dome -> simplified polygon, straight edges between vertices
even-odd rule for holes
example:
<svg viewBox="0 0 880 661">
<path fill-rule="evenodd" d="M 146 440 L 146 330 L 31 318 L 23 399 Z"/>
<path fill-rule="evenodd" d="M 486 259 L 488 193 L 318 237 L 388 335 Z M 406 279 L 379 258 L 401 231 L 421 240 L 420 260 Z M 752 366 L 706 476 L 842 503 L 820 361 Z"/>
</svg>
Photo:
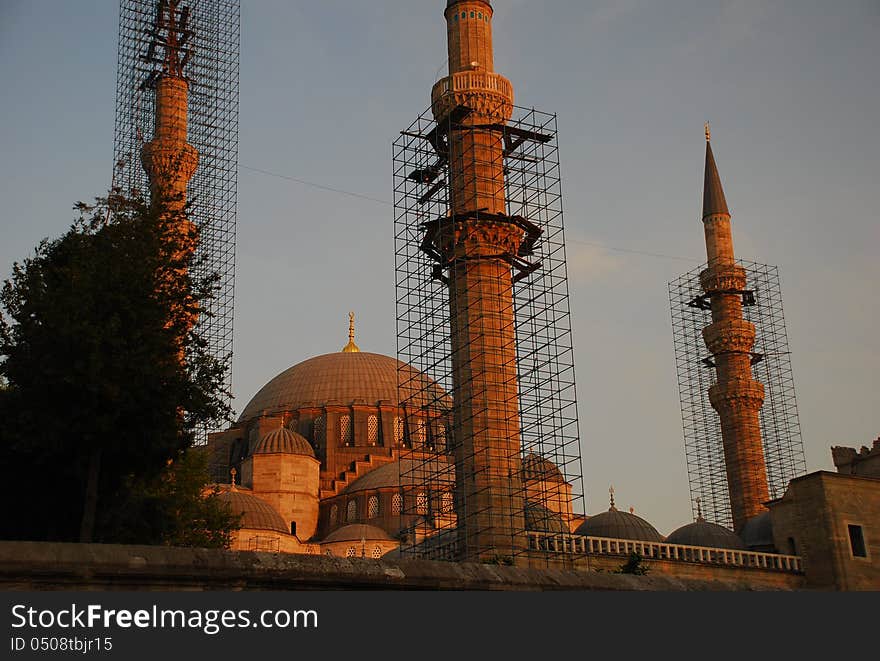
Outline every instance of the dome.
<svg viewBox="0 0 880 661">
<path fill-rule="evenodd" d="M 239 418 L 240 423 L 262 414 L 298 409 L 307 406 L 321 406 L 331 401 L 344 406 L 359 400 L 368 405 L 375 405 L 382 399 L 395 404 L 399 404 L 398 387 L 398 371 L 402 380 L 413 380 L 422 393 L 430 393 L 430 402 L 423 394 L 423 401 L 410 401 L 413 406 L 425 406 L 441 400 L 444 407 L 452 404 L 440 386 L 410 366 L 394 358 L 369 352 L 338 352 L 314 357 L 292 366 L 272 379 L 258 391 L 246 406 Z"/>
<path fill-rule="evenodd" d="M 401 474 L 416 473 L 421 478 L 429 474 L 435 476 L 436 483 L 454 485 L 454 465 L 434 460 L 421 461 L 405 457 L 398 462 L 391 462 L 374 469 L 356 480 L 345 488 L 344 493 L 348 494 L 359 491 L 392 487 L 399 488 L 401 484 Z"/>
<path fill-rule="evenodd" d="M 364 524 L 349 524 L 336 529 L 320 541 L 323 543 L 351 541 L 371 540 L 394 541 L 388 533 L 382 529 L 376 526 Z"/>
<path fill-rule="evenodd" d="M 665 541 L 671 544 L 740 550 L 746 550 L 743 542 L 734 532 L 723 526 L 699 518 L 694 522 L 680 527 L 668 535 Z"/>
<path fill-rule="evenodd" d="M 526 529 L 531 531 L 566 534 L 570 532 L 569 528 L 566 524 L 561 515 L 548 509 L 540 504 L 528 501 L 525 505 L 525 517 Z"/>
<path fill-rule="evenodd" d="M 290 529 L 277 511 L 264 501 L 248 493 L 237 490 L 222 491 L 217 495 L 220 500 L 228 503 L 233 514 L 242 514 L 241 527 L 251 529 L 271 530 L 283 533 L 288 533 Z"/>
<path fill-rule="evenodd" d="M 565 482 L 564 477 L 558 467 L 551 461 L 533 452 L 530 452 L 523 460 L 522 466 L 523 476 L 524 480 L 541 480 L 549 482 Z"/>
<path fill-rule="evenodd" d="M 765 511 L 747 520 L 740 533 L 740 537 L 748 550 L 769 550 L 774 548 L 774 544 L 772 524 L 769 511 Z"/>
<path fill-rule="evenodd" d="M 663 538 L 657 530 L 648 522 L 642 518 L 628 512 L 622 512 L 613 507 L 607 511 L 590 517 L 576 529 L 575 534 L 593 537 L 600 537 L 652 542 L 662 542 Z"/>
<path fill-rule="evenodd" d="M 253 454 L 266 454 L 279 453 L 303 455 L 313 457 L 315 456 L 313 448 L 305 438 L 299 434 L 284 427 L 266 433 L 254 449 Z"/>
</svg>

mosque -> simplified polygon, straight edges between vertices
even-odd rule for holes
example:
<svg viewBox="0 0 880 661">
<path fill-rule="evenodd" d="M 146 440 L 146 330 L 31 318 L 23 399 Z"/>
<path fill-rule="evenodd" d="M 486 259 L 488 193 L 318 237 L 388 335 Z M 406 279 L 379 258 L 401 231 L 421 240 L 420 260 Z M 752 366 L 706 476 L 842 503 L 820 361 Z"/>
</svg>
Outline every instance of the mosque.
<svg viewBox="0 0 880 661">
<path fill-rule="evenodd" d="M 749 356 L 755 336 L 754 326 L 743 319 L 738 294 L 746 275 L 735 264 L 730 217 L 707 131 L 703 216 L 708 262 L 700 282 L 712 302 L 712 323 L 703 334 L 718 376 L 708 395 L 721 423 L 734 530 L 708 521 L 701 515 L 664 535 L 636 513 L 618 510 L 611 492 L 607 511 L 578 513 L 571 506 L 571 484 L 554 463 L 538 453 L 519 453 L 500 478 L 487 472 L 484 486 L 466 486 L 483 475 L 472 462 L 482 438 L 474 431 L 468 438 L 446 411 L 456 410 L 456 420 L 477 418 L 471 394 L 454 398 L 428 375 L 395 358 L 361 350 L 356 342 L 353 313 L 349 317 L 349 339 L 340 351 L 306 359 L 276 374 L 253 396 L 232 426 L 209 436 L 206 448 L 220 495 L 242 519 L 232 550 L 386 559 L 400 558 L 402 543 L 441 544 L 462 529 L 460 502 L 500 491 L 500 482 L 517 481 L 523 495 L 519 504 L 492 497 L 478 503 L 483 512 L 520 510 L 524 532 L 516 562 L 534 566 L 556 560 L 579 569 L 613 571 L 636 552 L 653 572 L 682 577 L 735 579 L 749 585 L 781 588 L 880 589 L 880 438 L 869 448 L 833 448 L 837 472 L 819 471 L 792 479 L 782 498 L 769 499 L 757 413 L 763 403 L 764 389 L 751 375 Z M 492 69 L 492 6 L 488 0 L 448 0 L 446 8 L 450 74 L 432 107 L 438 120 L 465 105 L 471 114 L 472 148 L 483 155 L 484 166 L 459 165 L 450 182 L 456 233 L 452 243 L 437 242 L 436 255 L 467 253 L 459 272 L 449 266 L 450 295 L 481 300 L 479 315 L 467 306 L 453 310 L 458 342 L 487 317 L 500 319 L 497 332 L 479 336 L 501 353 L 512 351 L 509 261 L 498 258 L 506 245 L 524 255 L 522 232 L 504 214 L 504 196 L 479 184 L 501 174 L 486 171 L 501 162 L 489 133 L 505 121 L 513 86 Z M 197 157 L 186 149 L 186 87 L 173 75 L 163 75 L 157 85 L 157 136 L 143 156 L 157 196 L 184 191 Z M 468 389 L 494 400 L 493 410 L 514 409 L 508 419 L 517 419 L 516 398 L 505 392 L 504 367 L 513 361 L 484 357 L 479 365 L 456 366 L 456 393 Z M 487 514 L 473 531 L 475 543 L 498 547 L 497 519 Z M 414 461 L 430 465 L 431 482 L 415 488 L 400 481 Z M 419 382 L 426 399 L 416 409 L 400 395 L 400 382 Z M 487 436 L 508 434 L 505 442 L 517 448 L 517 430 L 504 432 L 498 418 L 484 421 Z M 471 455 L 435 450 L 473 443 Z M 495 285 L 480 276 L 480 269 L 495 271 Z"/>
</svg>

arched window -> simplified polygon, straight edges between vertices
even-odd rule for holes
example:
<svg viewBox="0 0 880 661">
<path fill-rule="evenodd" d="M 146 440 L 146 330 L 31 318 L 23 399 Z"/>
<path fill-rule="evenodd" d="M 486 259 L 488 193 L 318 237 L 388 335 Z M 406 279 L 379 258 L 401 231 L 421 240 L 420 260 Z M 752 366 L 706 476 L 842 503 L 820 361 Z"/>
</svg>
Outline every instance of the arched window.
<svg viewBox="0 0 880 661">
<path fill-rule="evenodd" d="M 339 419 L 340 431 L 340 443 L 344 446 L 353 446 L 353 441 L 352 424 L 351 415 L 347 414 L 342 414 Z"/>
<path fill-rule="evenodd" d="M 443 514 L 449 514 L 453 512 L 453 494 L 450 492 L 443 492 L 441 499 L 441 510 Z"/>
<path fill-rule="evenodd" d="M 402 418 L 397 415 L 394 419 L 394 436 L 395 444 L 399 446 L 404 444 L 404 424 Z"/>
<path fill-rule="evenodd" d="M 350 500 L 347 505 L 346 517 L 346 521 L 350 523 L 355 521 L 357 517 L 357 502 L 354 500 Z"/>
<path fill-rule="evenodd" d="M 421 419 L 416 420 L 415 441 L 415 447 L 420 448 L 424 447 L 427 439 L 426 424 L 425 420 Z"/>
<path fill-rule="evenodd" d="M 416 510 L 417 514 L 422 515 L 427 515 L 428 511 L 428 498 L 426 493 L 418 492 L 416 500 Z"/>
<path fill-rule="evenodd" d="M 370 414 L 367 422 L 368 440 L 368 445 L 374 446 L 378 444 L 379 429 L 378 418 L 375 414 Z"/>
<path fill-rule="evenodd" d="M 316 447 L 323 447 L 324 445 L 326 428 L 326 421 L 323 414 L 314 419 L 313 424 L 313 437 Z"/>
<path fill-rule="evenodd" d="M 373 549 L 372 556 L 374 559 L 378 559 L 382 557 L 382 552 L 381 547 L 377 546 Z"/>
<path fill-rule="evenodd" d="M 392 514 L 397 515 L 401 514 L 402 506 L 402 497 L 400 493 L 395 493 L 392 497 Z"/>
<path fill-rule="evenodd" d="M 335 504 L 333 504 L 330 509 L 329 516 L 329 523 L 331 526 L 336 524 L 338 519 L 338 506 Z"/>
<path fill-rule="evenodd" d="M 373 495 L 368 498 L 368 518 L 375 518 L 379 516 L 380 510 L 380 505 L 378 496 Z"/>
</svg>

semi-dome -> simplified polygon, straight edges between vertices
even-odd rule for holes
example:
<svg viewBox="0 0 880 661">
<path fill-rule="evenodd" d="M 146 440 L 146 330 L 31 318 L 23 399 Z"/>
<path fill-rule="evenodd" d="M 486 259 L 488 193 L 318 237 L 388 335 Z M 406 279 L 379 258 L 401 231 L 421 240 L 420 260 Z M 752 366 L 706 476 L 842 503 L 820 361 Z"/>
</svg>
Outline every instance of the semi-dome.
<svg viewBox="0 0 880 661">
<path fill-rule="evenodd" d="M 440 401 L 443 407 L 451 405 L 448 397 L 440 386 L 407 364 L 388 356 L 369 352 L 341 351 L 311 358 L 295 365 L 280 373 L 259 390 L 246 406 L 239 418 L 239 422 L 244 422 L 262 414 L 293 410 L 307 406 L 321 406 L 329 402 L 345 406 L 356 402 L 374 406 L 382 399 L 394 405 L 399 405 L 398 382 L 413 384 L 421 396 L 407 402 L 415 407 L 436 405 Z"/>
<path fill-rule="evenodd" d="M 384 530 L 376 526 L 365 524 L 348 524 L 337 529 L 332 532 L 323 539 L 321 543 L 368 540 L 373 541 L 379 540 L 386 541 L 393 541 L 392 537 Z"/>
<path fill-rule="evenodd" d="M 678 528 L 668 535 L 665 541 L 671 544 L 740 550 L 745 550 L 745 546 L 742 540 L 734 532 L 723 526 L 706 521 L 700 517 L 696 521 Z"/>
<path fill-rule="evenodd" d="M 548 482 L 565 482 L 564 477 L 558 467 L 551 461 L 533 452 L 529 452 L 523 460 L 522 466 L 523 478 L 528 481 L 533 480 L 542 480 Z"/>
<path fill-rule="evenodd" d="M 283 427 L 271 431 L 265 434 L 254 449 L 253 454 L 270 454 L 277 453 L 302 455 L 315 457 L 314 449 L 302 435 Z"/>
<path fill-rule="evenodd" d="M 404 458 L 397 461 L 391 462 L 374 469 L 357 479 L 345 488 L 344 493 L 350 494 L 359 491 L 386 488 L 399 488 L 401 484 L 401 473 L 405 482 L 407 473 L 422 478 L 430 474 L 434 479 L 436 484 L 453 486 L 455 480 L 454 473 L 454 465 L 436 460 L 427 460 L 423 461 L 410 458 Z"/>
<path fill-rule="evenodd" d="M 271 530 L 283 533 L 289 533 L 287 525 L 278 512 L 269 504 L 253 495 L 236 489 L 220 492 L 217 497 L 228 504 L 232 513 L 236 515 L 242 514 L 240 523 L 242 528 L 248 529 Z"/>
<path fill-rule="evenodd" d="M 593 537 L 599 537 L 651 542 L 662 542 L 663 538 L 653 525 L 635 514 L 619 511 L 613 506 L 607 511 L 590 517 L 575 530 L 575 534 Z"/>
<path fill-rule="evenodd" d="M 569 528 L 560 514 L 552 511 L 538 503 L 527 501 L 525 505 L 525 519 L 526 529 L 531 531 L 566 534 L 570 532 Z"/>
</svg>

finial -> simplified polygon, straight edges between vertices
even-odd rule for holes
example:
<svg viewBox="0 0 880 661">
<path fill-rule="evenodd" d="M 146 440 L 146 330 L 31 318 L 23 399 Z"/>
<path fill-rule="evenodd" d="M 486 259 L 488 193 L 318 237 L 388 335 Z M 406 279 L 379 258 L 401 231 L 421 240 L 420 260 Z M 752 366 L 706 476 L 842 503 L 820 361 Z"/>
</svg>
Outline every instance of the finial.
<svg viewBox="0 0 880 661">
<path fill-rule="evenodd" d="M 630 514 L 634 514 L 634 510 L 635 511 L 633 506 L 630 506 L 629 508 L 629 512 Z"/>
<path fill-rule="evenodd" d="M 347 345 L 343 348 L 342 352 L 358 352 L 360 351 L 359 347 L 355 344 L 354 339 L 355 334 L 354 325 L 354 312 L 349 312 L 349 341 Z"/>
<path fill-rule="evenodd" d="M 701 510 L 701 498 L 697 497 L 695 500 L 697 507 L 697 517 L 696 521 L 698 522 L 702 522 L 704 521 Z"/>
<path fill-rule="evenodd" d="M 710 126 L 708 120 L 704 125 L 705 136 L 707 142 L 710 141 L 711 137 Z"/>
<path fill-rule="evenodd" d="M 230 471 L 231 479 L 231 489 L 235 491 L 235 477 L 237 473 L 236 467 L 232 467 Z"/>
<path fill-rule="evenodd" d="M 610 501 L 610 506 L 609 511 L 616 510 L 614 498 L 614 490 L 613 485 L 609 487 Z"/>
</svg>

